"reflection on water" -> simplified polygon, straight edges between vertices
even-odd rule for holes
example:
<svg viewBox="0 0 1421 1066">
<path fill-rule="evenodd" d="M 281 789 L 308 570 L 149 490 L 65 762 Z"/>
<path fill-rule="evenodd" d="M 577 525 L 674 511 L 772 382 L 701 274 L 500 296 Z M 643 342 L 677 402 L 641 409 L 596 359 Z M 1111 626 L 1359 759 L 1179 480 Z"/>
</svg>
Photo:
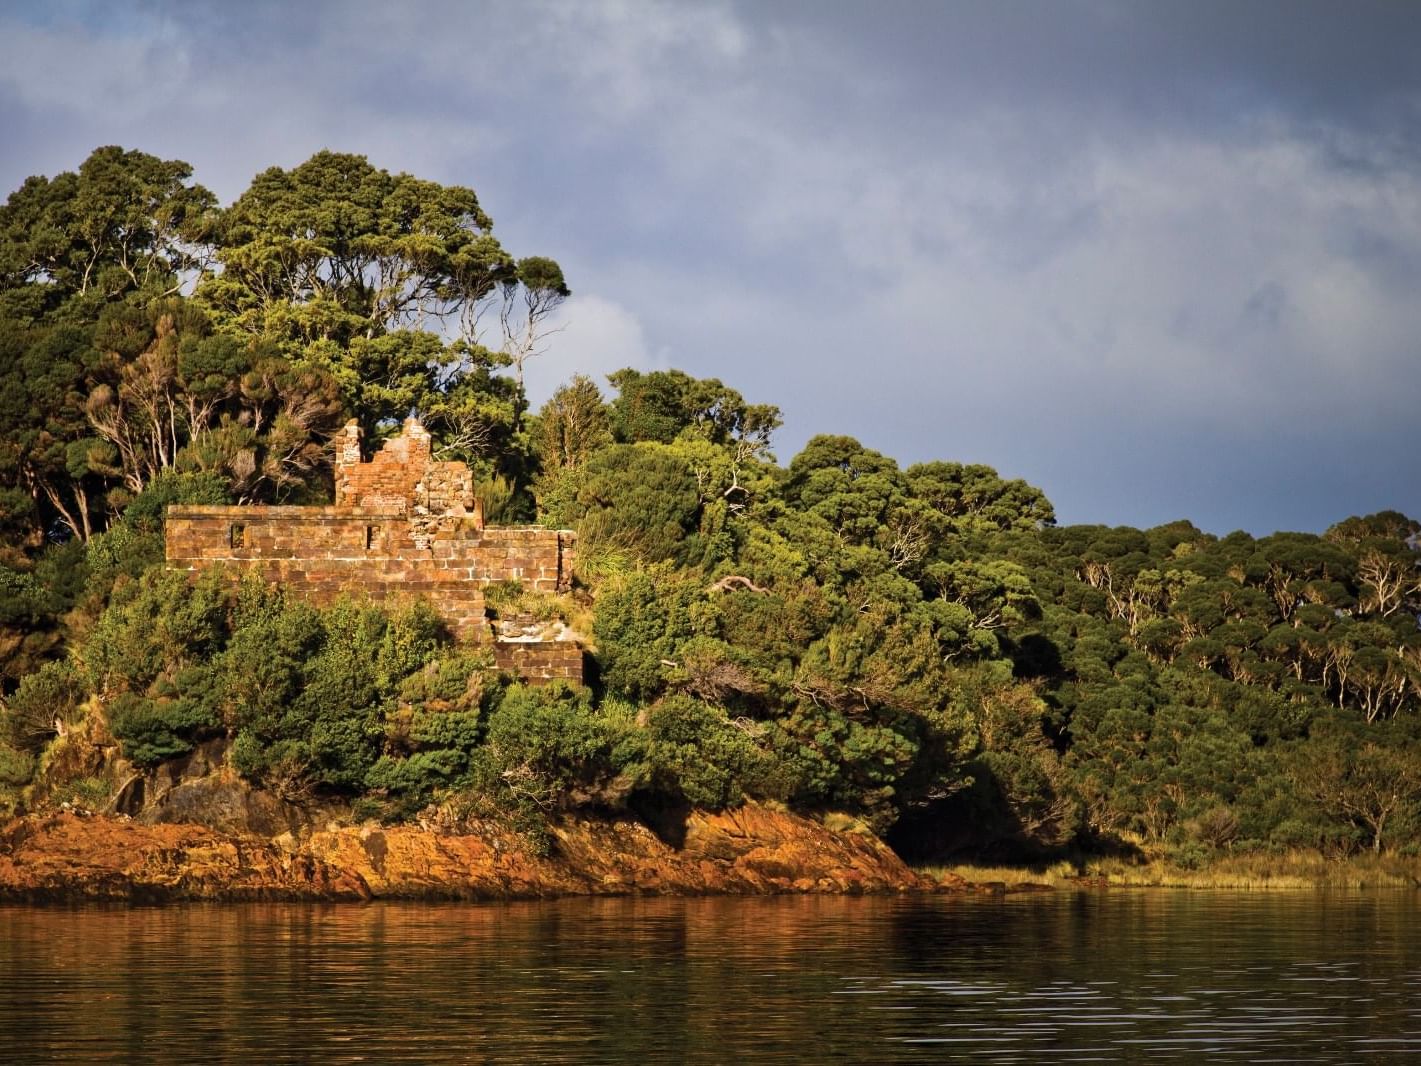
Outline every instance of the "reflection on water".
<svg viewBox="0 0 1421 1066">
<path fill-rule="evenodd" d="M 1189 894 L 1155 890 L 981 899 L 840 899 L 569 900 L 522 904 L 338 907 L 295 905 L 198 906 L 145 910 L 0 908 L 0 1059 L 7 1063 L 97 1061 L 189 1063 L 194 1061 L 325 1062 L 840 1061 L 1135 1062 L 1215 1060 L 1356 1062 L 1421 1054 L 1421 931 L 1415 895 L 1279 895 Z"/>
</svg>

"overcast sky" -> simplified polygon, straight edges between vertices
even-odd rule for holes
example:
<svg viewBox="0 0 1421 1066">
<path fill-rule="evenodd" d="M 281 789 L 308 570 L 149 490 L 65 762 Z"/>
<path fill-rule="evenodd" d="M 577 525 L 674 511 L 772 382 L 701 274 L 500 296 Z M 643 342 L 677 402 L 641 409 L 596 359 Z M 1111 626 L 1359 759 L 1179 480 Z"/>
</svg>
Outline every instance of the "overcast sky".
<svg viewBox="0 0 1421 1066">
<path fill-rule="evenodd" d="M 268 165 L 295 166 L 323 147 L 366 154 L 377 165 L 475 189 L 509 252 L 558 258 L 575 293 L 553 348 L 527 371 L 536 402 L 573 373 L 672 367 L 719 379 L 786 415 L 775 449 L 784 463 L 815 433 L 847 433 L 905 463 L 937 458 L 986 463 L 1042 487 L 1063 521 L 1149 526 L 1185 516 L 1211 532 L 1321 529 L 1344 517 L 1392 507 L 1421 518 L 1421 5 L 1403 2 L 1011 2 L 520 2 L 66 3 L 47 0 L 0 7 L 0 196 L 29 176 L 74 169 L 96 145 L 116 144 L 187 161 L 226 204 Z"/>
</svg>

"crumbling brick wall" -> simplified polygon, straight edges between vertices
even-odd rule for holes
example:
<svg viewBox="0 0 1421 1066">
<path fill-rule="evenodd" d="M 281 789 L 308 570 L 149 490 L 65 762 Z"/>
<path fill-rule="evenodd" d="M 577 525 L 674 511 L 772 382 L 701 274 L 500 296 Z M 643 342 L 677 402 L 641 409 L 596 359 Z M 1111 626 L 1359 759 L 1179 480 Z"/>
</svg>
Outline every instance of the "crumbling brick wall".
<svg viewBox="0 0 1421 1066">
<path fill-rule="evenodd" d="M 430 436 L 416 418 L 407 419 L 400 436 L 390 438 L 368 462 L 361 460 L 361 429 L 353 419 L 335 440 L 335 504 L 337 508 L 416 515 L 471 516 L 480 528 L 484 524 L 481 502 L 474 497 L 472 476 L 466 464 L 457 461 L 441 462 L 432 461 Z"/>
<path fill-rule="evenodd" d="M 464 463 L 437 463 L 430 460 L 429 435 L 414 419 L 369 462 L 360 462 L 359 429 L 353 423 L 337 440 L 337 504 L 330 507 L 262 506 L 170 506 L 166 517 L 166 556 L 169 567 L 194 573 L 221 564 L 235 575 L 254 570 L 266 580 L 323 605 L 346 593 L 391 603 L 424 596 L 463 642 L 490 642 L 494 639 L 485 615 L 484 588 L 492 583 L 516 578 L 528 589 L 550 593 L 566 590 L 570 579 L 574 534 L 536 527 L 486 527 Z M 571 651 L 548 651 L 548 665 L 539 677 L 568 676 Z M 521 651 L 522 660 L 534 664 L 539 654 Z M 581 649 L 575 648 L 580 679 Z"/>
</svg>

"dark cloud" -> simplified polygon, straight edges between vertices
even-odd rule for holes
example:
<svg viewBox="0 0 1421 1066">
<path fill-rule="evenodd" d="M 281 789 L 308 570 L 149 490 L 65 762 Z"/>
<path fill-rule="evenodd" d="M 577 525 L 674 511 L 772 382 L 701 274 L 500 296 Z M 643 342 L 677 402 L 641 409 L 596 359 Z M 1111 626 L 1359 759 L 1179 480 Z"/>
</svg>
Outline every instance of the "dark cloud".
<svg viewBox="0 0 1421 1066">
<path fill-rule="evenodd" d="M 765 5 L 746 1 L 739 5 L 745 19 L 783 26 L 787 34 L 837 41 L 869 69 L 914 74 L 902 93 L 932 91 L 944 105 L 981 103 L 1061 108 L 1095 114 L 1215 122 L 1233 112 L 1273 108 L 1309 120 L 1321 118 L 1382 128 L 1419 119 L 1421 13 L 1412 5 L 1383 0 L 1339 4 L 1330 0 L 1191 0 L 1187 3 L 1139 3 L 1123 0 L 1041 3 L 1034 0 L 1001 0 L 997 3 L 833 5 L 811 2 Z"/>
<path fill-rule="evenodd" d="M 717 376 L 787 413 L 779 451 L 786 460 L 813 432 L 848 432 L 906 462 L 937 457 L 986 462 L 1040 483 L 1067 520 L 1144 524 L 1185 516 L 1210 529 L 1322 528 L 1348 513 L 1392 507 L 1421 514 L 1415 423 L 1421 272 L 1421 17 L 1407 4 L 1290 2 L 887 4 L 418 3 L 401 5 L 204 3 L 50 4 L 0 11 L 0 182 L 13 189 L 26 174 L 72 168 L 97 144 L 118 143 L 193 162 L 199 179 L 230 200 L 266 165 L 294 165 L 322 146 L 366 153 L 380 165 L 475 187 L 510 250 L 557 255 L 576 293 L 566 329 L 530 380 L 539 395 L 580 365 L 602 373 L 624 361 Z"/>
</svg>

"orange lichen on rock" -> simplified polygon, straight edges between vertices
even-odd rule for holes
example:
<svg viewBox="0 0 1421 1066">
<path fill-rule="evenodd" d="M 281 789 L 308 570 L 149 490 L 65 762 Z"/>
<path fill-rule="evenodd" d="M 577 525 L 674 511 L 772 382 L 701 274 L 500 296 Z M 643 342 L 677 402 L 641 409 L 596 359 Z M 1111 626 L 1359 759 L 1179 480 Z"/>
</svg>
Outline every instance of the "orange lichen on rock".
<svg viewBox="0 0 1421 1066">
<path fill-rule="evenodd" d="M 288 899 L 506 899 L 569 895 L 671 895 L 944 891 L 944 885 L 919 877 L 875 836 L 830 830 L 815 820 L 751 803 L 735 810 L 713 813 L 693 811 L 685 819 L 682 839 L 671 843 L 634 818 L 569 818 L 553 824 L 551 853 L 539 856 L 518 833 L 488 822 L 458 828 L 342 826 L 274 838 L 223 832 L 191 824 L 145 824 L 121 818 L 65 813 L 14 819 L 0 829 L 0 899 L 40 902 Z"/>
</svg>

